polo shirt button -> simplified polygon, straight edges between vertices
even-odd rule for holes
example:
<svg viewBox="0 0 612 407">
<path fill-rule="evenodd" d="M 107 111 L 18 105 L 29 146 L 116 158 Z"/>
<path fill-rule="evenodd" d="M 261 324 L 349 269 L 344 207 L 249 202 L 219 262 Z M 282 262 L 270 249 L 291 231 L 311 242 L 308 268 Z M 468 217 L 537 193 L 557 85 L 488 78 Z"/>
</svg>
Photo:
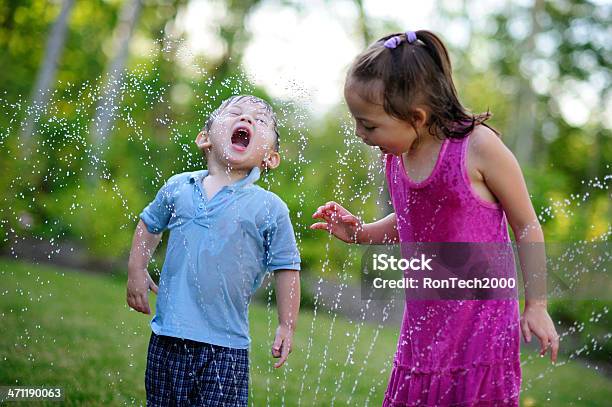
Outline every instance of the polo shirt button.
<svg viewBox="0 0 612 407">
<path fill-rule="evenodd" d="M 201 210 L 204 206 L 201 202 L 198 206 Z"/>
</svg>

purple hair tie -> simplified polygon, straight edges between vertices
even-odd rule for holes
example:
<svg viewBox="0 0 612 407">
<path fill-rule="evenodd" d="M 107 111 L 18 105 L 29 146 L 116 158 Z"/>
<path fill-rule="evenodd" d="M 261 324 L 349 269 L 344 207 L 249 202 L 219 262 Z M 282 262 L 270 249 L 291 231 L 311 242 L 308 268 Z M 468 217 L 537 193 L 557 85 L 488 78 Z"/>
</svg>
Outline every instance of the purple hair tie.
<svg viewBox="0 0 612 407">
<path fill-rule="evenodd" d="M 387 48 L 392 49 L 396 48 L 400 43 L 401 42 L 401 38 L 398 36 L 394 36 L 388 39 L 384 42 L 384 46 Z"/>
<path fill-rule="evenodd" d="M 408 43 L 411 43 L 417 40 L 417 36 L 416 32 L 412 31 L 406 31 L 406 33 L 405 33 Z"/>
</svg>

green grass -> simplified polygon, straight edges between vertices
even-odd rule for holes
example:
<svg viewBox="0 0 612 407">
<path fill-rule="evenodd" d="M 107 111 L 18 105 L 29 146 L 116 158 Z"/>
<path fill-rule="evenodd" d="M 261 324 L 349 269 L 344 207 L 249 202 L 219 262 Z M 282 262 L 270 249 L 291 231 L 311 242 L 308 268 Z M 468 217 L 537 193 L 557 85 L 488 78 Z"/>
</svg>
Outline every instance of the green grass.
<svg viewBox="0 0 612 407">
<path fill-rule="evenodd" d="M 64 387 L 67 405 L 105 405 L 144 404 L 144 374 L 149 333 L 149 317 L 129 310 L 125 302 L 125 286 L 122 279 L 82 273 L 45 266 L 0 260 L 0 385 L 38 385 Z M 292 406 L 369 405 L 380 405 L 389 374 L 397 337 L 397 328 L 379 328 L 366 324 L 354 324 L 320 309 L 316 315 L 309 310 L 301 313 L 293 351 L 287 364 L 279 370 L 272 368 L 273 359 L 268 355 L 276 323 L 275 308 L 253 302 L 250 316 L 252 333 L 250 404 L 256 406 Z M 523 348 L 523 406 L 549 405 L 577 405 L 594 406 L 607 405 L 612 398 L 612 381 L 594 368 L 563 357 L 557 367 L 535 356 L 535 350 Z"/>
</svg>

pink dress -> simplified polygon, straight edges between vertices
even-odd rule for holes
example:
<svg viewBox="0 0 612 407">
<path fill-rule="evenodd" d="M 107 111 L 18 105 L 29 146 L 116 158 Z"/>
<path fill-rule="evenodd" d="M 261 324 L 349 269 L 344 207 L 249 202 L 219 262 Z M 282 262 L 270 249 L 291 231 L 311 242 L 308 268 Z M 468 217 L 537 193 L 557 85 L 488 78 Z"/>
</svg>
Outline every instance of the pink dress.
<svg viewBox="0 0 612 407">
<path fill-rule="evenodd" d="M 383 406 L 518 406 L 521 377 L 519 354 L 520 337 L 518 299 L 477 300 L 407 300 L 397 350 Z M 484 201 L 471 188 L 466 168 L 468 137 L 461 140 L 447 139 L 443 142 L 436 164 L 430 176 L 417 184 L 407 177 L 401 156 L 386 155 L 386 173 L 388 186 L 397 218 L 400 242 L 510 242 L 505 214 L 501 205 Z"/>
</svg>

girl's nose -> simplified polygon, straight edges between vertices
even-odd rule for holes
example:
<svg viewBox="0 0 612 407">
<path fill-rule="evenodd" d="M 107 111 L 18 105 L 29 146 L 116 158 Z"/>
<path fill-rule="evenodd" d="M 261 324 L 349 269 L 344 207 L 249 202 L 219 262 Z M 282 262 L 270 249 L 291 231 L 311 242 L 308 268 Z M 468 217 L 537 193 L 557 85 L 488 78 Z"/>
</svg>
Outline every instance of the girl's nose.
<svg viewBox="0 0 612 407">
<path fill-rule="evenodd" d="M 374 145 L 367 137 L 360 135 L 357 136 L 367 145 L 372 146 Z"/>
<path fill-rule="evenodd" d="M 368 144 L 368 142 L 365 136 L 364 136 L 358 132 L 355 132 L 356 136 L 361 139 L 364 143 Z"/>
</svg>

